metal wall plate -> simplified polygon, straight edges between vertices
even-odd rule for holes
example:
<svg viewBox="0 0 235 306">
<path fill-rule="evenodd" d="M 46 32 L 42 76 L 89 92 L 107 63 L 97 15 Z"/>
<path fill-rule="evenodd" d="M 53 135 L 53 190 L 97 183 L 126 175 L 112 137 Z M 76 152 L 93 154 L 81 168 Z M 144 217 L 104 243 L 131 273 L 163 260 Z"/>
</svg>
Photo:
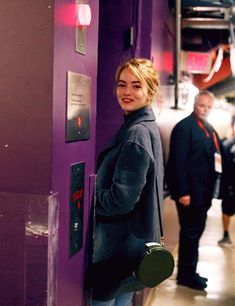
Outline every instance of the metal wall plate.
<svg viewBox="0 0 235 306">
<path fill-rule="evenodd" d="M 85 166 L 85 162 L 79 162 L 81 163 L 72 164 L 71 167 L 70 190 L 70 203 L 69 201 L 70 209 L 70 225 L 69 248 L 69 255 L 70 257 L 74 255 L 82 248 L 83 240 L 83 221 L 84 199 L 84 186 Z"/>
<path fill-rule="evenodd" d="M 76 52 L 77 52 L 84 55 L 86 54 L 86 28 L 81 26 L 76 26 Z"/>
</svg>

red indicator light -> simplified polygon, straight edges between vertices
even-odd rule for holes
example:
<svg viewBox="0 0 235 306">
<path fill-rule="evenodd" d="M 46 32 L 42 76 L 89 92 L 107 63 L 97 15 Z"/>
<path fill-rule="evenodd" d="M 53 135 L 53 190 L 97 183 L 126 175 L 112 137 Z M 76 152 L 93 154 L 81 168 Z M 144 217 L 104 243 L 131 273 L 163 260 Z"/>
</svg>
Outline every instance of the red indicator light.
<svg viewBox="0 0 235 306">
<path fill-rule="evenodd" d="M 80 128 L 81 128 L 82 124 L 82 120 L 80 116 L 78 116 L 77 121 L 77 127 Z"/>
</svg>

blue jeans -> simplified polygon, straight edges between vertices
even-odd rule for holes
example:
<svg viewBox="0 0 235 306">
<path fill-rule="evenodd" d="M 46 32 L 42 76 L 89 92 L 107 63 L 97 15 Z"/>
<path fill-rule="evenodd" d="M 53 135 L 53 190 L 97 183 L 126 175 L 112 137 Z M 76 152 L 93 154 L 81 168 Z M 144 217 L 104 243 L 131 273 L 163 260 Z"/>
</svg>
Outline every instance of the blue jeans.
<svg viewBox="0 0 235 306">
<path fill-rule="evenodd" d="M 118 297 L 108 301 L 100 301 L 92 300 L 92 306 L 130 306 L 133 296 L 133 292 L 128 292 L 123 294 Z"/>
</svg>

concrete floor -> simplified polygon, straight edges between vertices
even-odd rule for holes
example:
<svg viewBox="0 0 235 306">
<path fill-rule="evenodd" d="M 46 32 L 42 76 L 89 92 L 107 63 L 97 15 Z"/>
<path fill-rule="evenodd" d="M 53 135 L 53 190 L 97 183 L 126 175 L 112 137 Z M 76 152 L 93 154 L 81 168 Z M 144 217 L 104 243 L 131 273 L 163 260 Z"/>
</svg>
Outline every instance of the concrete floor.
<svg viewBox="0 0 235 306">
<path fill-rule="evenodd" d="M 205 291 L 198 291 L 182 286 L 178 286 L 175 281 L 176 275 L 176 268 L 171 278 L 167 280 L 155 288 L 149 290 L 147 298 L 144 306 L 190 306 L 194 305 L 199 306 L 235 306 L 235 216 L 231 220 L 231 238 L 234 244 L 228 247 L 222 247 L 218 246 L 217 241 L 222 237 L 221 208 L 220 202 L 215 201 L 209 211 L 206 228 L 200 242 L 198 272 L 203 276 L 208 277 L 208 286 Z M 176 237 L 178 232 L 175 228 L 178 228 L 177 219 L 174 203 L 168 199 L 164 206 L 164 219 L 165 237 L 170 248 L 175 256 L 177 264 L 177 245 L 178 241 Z M 175 224 L 174 229 L 172 224 Z"/>
</svg>

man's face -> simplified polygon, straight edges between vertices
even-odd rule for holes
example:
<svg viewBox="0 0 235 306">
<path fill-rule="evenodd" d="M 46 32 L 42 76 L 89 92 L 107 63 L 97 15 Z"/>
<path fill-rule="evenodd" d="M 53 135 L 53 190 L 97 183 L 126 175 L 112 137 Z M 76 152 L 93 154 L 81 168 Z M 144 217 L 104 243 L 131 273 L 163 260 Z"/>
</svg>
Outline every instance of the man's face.
<svg viewBox="0 0 235 306">
<path fill-rule="evenodd" d="M 205 120 L 206 120 L 209 115 L 213 105 L 214 99 L 209 95 L 202 95 L 201 97 L 200 95 L 194 105 L 194 111 L 195 113 L 200 119 Z"/>
</svg>

